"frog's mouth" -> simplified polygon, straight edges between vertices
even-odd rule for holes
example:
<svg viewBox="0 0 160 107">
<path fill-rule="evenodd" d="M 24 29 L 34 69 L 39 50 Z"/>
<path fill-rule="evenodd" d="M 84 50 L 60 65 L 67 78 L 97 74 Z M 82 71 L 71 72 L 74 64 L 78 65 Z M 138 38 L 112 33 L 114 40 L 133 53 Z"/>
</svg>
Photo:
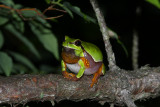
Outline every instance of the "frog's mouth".
<svg viewBox="0 0 160 107">
<path fill-rule="evenodd" d="M 73 50 L 73 49 L 67 47 L 63 47 L 63 50 L 67 52 Z"/>
<path fill-rule="evenodd" d="M 62 52 L 64 52 L 64 53 L 69 55 L 69 54 L 74 56 L 75 55 L 75 51 L 73 50 L 76 50 L 71 48 L 65 47 L 64 46 Z"/>
</svg>

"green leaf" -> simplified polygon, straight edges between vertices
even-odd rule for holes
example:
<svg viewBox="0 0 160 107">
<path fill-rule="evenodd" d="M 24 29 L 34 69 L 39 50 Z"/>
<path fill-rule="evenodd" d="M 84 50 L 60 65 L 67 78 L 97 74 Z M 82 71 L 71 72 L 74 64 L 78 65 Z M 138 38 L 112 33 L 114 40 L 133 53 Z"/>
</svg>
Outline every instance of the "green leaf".
<svg viewBox="0 0 160 107">
<path fill-rule="evenodd" d="M 4 42 L 3 34 L 2 33 L 0 29 L 0 50 L 2 46 L 3 46 Z"/>
<path fill-rule="evenodd" d="M 115 38 L 116 39 L 118 44 L 120 44 L 123 49 L 124 50 L 127 57 L 128 57 L 128 52 L 124 44 L 123 45 L 123 41 L 122 43 L 118 37 L 117 33 L 112 30 L 109 28 L 108 27 L 108 32 L 110 37 L 113 38 Z"/>
<path fill-rule="evenodd" d="M 117 43 L 119 43 L 122 47 L 125 52 L 125 53 L 128 58 L 128 52 L 124 44 L 118 39 L 117 38 Z"/>
<path fill-rule="evenodd" d="M 38 58 L 40 58 L 40 55 L 38 51 L 32 43 L 24 36 L 23 35 L 23 34 L 16 30 L 13 25 L 9 24 L 4 27 L 13 34 L 15 35 L 13 36 L 15 36 L 23 42 L 34 55 Z"/>
<path fill-rule="evenodd" d="M 112 30 L 109 28 L 108 29 L 108 33 L 111 38 L 119 39 L 117 33 Z"/>
<path fill-rule="evenodd" d="M 32 72 L 37 72 L 38 70 L 37 69 L 31 61 L 24 56 L 18 53 L 14 52 L 10 52 L 10 53 L 16 61 L 17 61 L 23 64 L 32 70 Z"/>
<path fill-rule="evenodd" d="M 48 21 L 40 17 L 36 17 L 36 21 L 37 21 L 42 24 L 42 25 L 46 27 L 51 28 L 51 25 L 47 22 Z"/>
<path fill-rule="evenodd" d="M 42 92 L 41 91 L 40 98 L 42 99 L 44 97 L 44 93 Z"/>
<path fill-rule="evenodd" d="M 50 33 L 46 34 L 42 35 L 44 36 L 40 35 L 38 36 L 37 34 L 37 36 L 46 49 L 52 53 L 58 61 L 59 59 L 59 55 L 58 48 L 58 44 L 57 39 L 56 39 L 54 34 Z"/>
<path fill-rule="evenodd" d="M 19 4 L 15 4 L 13 8 L 16 9 L 22 9 L 23 7 L 23 5 Z"/>
<path fill-rule="evenodd" d="M 160 1 L 158 0 L 145 0 L 148 2 L 160 9 Z"/>
<path fill-rule="evenodd" d="M 56 2 L 52 2 L 52 3 L 57 5 L 61 7 L 66 11 L 67 11 L 69 15 L 73 18 L 73 15 L 71 11 L 69 11 L 71 10 L 67 8 L 67 7 L 60 3 Z"/>
<path fill-rule="evenodd" d="M 43 74 L 53 73 L 53 72 L 57 74 L 58 74 L 62 73 L 60 72 L 61 70 L 61 66 L 57 66 L 55 67 L 48 65 L 47 65 L 43 64 L 45 65 L 40 65 L 40 73 Z"/>
<path fill-rule="evenodd" d="M 66 12 L 67 10 L 67 12 L 71 17 L 72 18 L 73 18 L 73 14 L 72 13 L 69 9 L 62 5 L 60 5 Z"/>
<path fill-rule="evenodd" d="M 96 20 L 93 18 L 87 15 L 82 12 L 81 12 L 80 8 L 76 6 L 72 6 L 69 2 L 64 2 L 63 4 L 64 6 L 72 11 L 83 18 L 85 19 L 83 20 L 87 20 L 85 21 L 96 23 Z"/>
<path fill-rule="evenodd" d="M 30 25 L 31 29 L 43 45 L 45 49 L 52 53 L 55 57 L 58 61 L 59 59 L 58 44 L 57 40 L 55 36 L 50 29 L 46 28 L 41 24 L 34 22 L 30 23 Z"/>
<path fill-rule="evenodd" d="M 18 31 L 23 33 L 25 29 L 24 27 L 24 23 L 20 17 L 19 16 L 19 15 L 14 13 L 13 15 L 14 21 L 11 22 L 15 25 L 14 26 Z"/>
<path fill-rule="evenodd" d="M 12 73 L 15 74 L 22 74 L 29 73 L 27 71 L 29 70 L 25 67 L 27 66 L 22 65 L 24 64 L 18 63 L 19 64 L 14 63 L 13 66 Z"/>
<path fill-rule="evenodd" d="M 6 76 L 10 76 L 13 65 L 13 63 L 11 57 L 6 54 L 7 53 L 1 52 L 0 53 L 0 66 L 3 71 L 4 72 Z"/>
<path fill-rule="evenodd" d="M 50 3 L 53 4 L 57 5 L 64 9 L 64 10 L 68 12 L 68 13 L 73 19 L 73 14 L 72 13 L 67 7 L 60 3 L 62 0 L 57 0 L 55 3 L 55 0 L 46 0 L 46 1 L 49 5 Z"/>
<path fill-rule="evenodd" d="M 39 72 L 35 72 L 29 69 L 28 70 L 28 66 L 27 68 L 24 64 L 20 63 L 14 63 L 13 65 L 12 74 L 27 74 L 25 73 L 30 74 L 39 74 Z"/>
<path fill-rule="evenodd" d="M 25 18 L 29 18 L 36 17 L 37 16 L 37 12 L 33 10 L 23 10 L 22 12 L 21 10 L 21 15 Z M 37 11 L 39 12 L 38 9 Z"/>
<path fill-rule="evenodd" d="M 0 16 L 0 25 L 2 25 L 6 23 L 7 21 L 8 23 L 8 18 L 6 17 L 4 17 Z"/>
<path fill-rule="evenodd" d="M 49 4 L 51 3 L 51 0 L 45 0 L 46 3 Z"/>
<path fill-rule="evenodd" d="M 1 3 L 8 6 L 13 6 L 14 4 L 15 3 L 11 0 L 0 0 L 0 4 Z"/>
</svg>

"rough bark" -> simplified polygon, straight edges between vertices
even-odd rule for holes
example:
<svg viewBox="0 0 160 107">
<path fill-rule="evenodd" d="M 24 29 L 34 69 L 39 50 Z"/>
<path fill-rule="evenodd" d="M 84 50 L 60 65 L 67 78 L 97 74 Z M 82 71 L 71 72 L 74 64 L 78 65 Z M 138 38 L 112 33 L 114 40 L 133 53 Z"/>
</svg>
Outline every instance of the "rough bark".
<svg viewBox="0 0 160 107">
<path fill-rule="evenodd" d="M 103 102 L 107 102 L 116 104 L 120 105 L 124 105 L 125 104 L 130 107 L 135 107 L 134 101 L 142 99 L 150 98 L 151 97 L 153 98 L 159 96 L 160 90 L 160 67 L 155 68 L 151 68 L 147 66 L 146 66 L 142 68 L 134 71 L 128 71 L 120 69 L 118 69 L 114 71 L 107 71 L 106 75 L 100 78 L 97 84 L 92 87 L 94 88 L 90 88 L 91 80 L 92 80 L 92 76 L 84 76 L 78 81 L 71 81 L 67 80 L 61 75 L 56 74 L 42 75 L 19 75 L 8 77 L 0 77 L 0 103 L 25 103 L 31 101 L 36 101 L 34 100 L 41 101 L 49 100 L 52 101 L 60 101 L 66 99 L 76 101 L 80 101 L 86 99 L 90 99 Z"/>
</svg>

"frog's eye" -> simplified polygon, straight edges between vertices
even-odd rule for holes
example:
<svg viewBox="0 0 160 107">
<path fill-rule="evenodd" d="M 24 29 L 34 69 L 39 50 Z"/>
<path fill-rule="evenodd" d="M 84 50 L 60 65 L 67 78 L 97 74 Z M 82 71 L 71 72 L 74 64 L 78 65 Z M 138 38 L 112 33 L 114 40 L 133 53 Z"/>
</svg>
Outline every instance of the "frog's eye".
<svg viewBox="0 0 160 107">
<path fill-rule="evenodd" d="M 76 40 L 74 44 L 77 46 L 81 46 L 81 41 L 80 40 Z"/>
</svg>

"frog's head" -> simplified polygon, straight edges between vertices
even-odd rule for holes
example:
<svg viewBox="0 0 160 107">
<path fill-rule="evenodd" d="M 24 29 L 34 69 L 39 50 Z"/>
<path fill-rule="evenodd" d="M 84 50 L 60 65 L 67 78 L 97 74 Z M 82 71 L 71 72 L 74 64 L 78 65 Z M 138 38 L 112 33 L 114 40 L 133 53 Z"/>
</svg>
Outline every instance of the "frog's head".
<svg viewBox="0 0 160 107">
<path fill-rule="evenodd" d="M 84 56 L 83 53 L 83 49 L 81 43 L 82 43 L 81 40 L 77 39 L 70 38 L 67 36 L 65 36 L 65 40 L 62 45 L 66 50 L 74 50 L 76 56 L 83 57 Z"/>
</svg>

